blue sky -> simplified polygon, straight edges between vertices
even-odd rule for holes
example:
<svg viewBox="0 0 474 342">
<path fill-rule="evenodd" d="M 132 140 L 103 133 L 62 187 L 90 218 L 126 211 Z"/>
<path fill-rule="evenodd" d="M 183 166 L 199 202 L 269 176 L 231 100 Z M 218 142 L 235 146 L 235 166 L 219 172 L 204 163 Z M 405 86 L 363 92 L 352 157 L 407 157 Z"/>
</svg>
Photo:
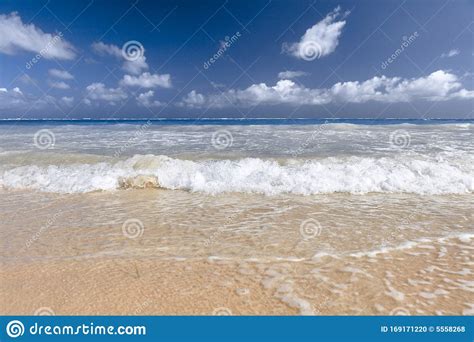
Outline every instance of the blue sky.
<svg viewBox="0 0 474 342">
<path fill-rule="evenodd" d="M 111 118 L 216 117 L 401 117 L 424 118 L 440 117 L 473 118 L 473 61 L 474 3 L 468 0 L 450 1 L 229 1 L 56 1 L 2 1 L 0 5 L 0 118 Z"/>
</svg>

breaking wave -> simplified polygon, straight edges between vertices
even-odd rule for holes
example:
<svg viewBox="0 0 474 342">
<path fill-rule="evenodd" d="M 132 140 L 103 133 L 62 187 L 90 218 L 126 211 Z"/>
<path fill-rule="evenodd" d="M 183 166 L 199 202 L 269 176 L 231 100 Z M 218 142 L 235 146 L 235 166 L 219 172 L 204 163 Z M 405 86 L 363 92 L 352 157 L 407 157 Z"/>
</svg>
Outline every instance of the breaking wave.
<svg viewBox="0 0 474 342">
<path fill-rule="evenodd" d="M 334 193 L 339 192 L 344 193 L 361 194 L 373 192 L 429 194 L 462 194 L 474 192 L 474 162 L 470 156 L 455 160 L 433 159 L 409 156 L 400 156 L 392 158 L 344 157 L 333 157 L 315 160 L 289 160 L 281 161 L 252 158 L 236 160 L 211 160 L 197 161 L 176 159 L 165 156 L 145 155 L 137 155 L 126 160 L 114 163 L 106 162 L 87 164 L 51 165 L 47 166 L 29 165 L 12 168 L 0 172 L 0 184 L 6 189 L 29 189 L 47 192 L 70 193 L 81 193 L 95 191 L 109 191 L 130 188 L 154 188 L 175 189 L 214 194 L 225 192 L 258 193 L 272 195 L 285 193 L 305 195 Z"/>
</svg>

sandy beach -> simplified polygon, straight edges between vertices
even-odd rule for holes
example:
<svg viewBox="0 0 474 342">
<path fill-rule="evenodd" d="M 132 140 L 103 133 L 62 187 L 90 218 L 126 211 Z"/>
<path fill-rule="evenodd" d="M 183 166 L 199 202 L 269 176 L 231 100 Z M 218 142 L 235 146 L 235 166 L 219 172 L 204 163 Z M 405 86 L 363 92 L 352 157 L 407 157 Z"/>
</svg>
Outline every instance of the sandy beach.
<svg viewBox="0 0 474 342">
<path fill-rule="evenodd" d="M 473 260 L 470 201 L 466 196 L 430 197 L 399 195 L 388 198 L 380 195 L 362 196 L 339 195 L 303 197 L 276 197 L 235 194 L 208 196 L 183 191 L 137 190 L 68 195 L 23 191 L 3 192 L 1 234 L 2 248 L 0 294 L 2 314 L 53 313 L 57 315 L 156 314 L 204 315 L 221 314 L 248 315 L 391 315 L 467 315 L 472 313 L 474 303 L 472 278 Z M 123 226 L 129 219 L 139 219 L 141 225 Z M 409 213 L 417 205 L 416 215 Z M 7 208 L 18 208 L 6 214 Z"/>
<path fill-rule="evenodd" d="M 28 315 L 33 313 L 64 315 L 211 315 L 215 314 L 254 315 L 297 315 L 301 314 L 326 315 L 473 315 L 472 276 L 472 243 L 453 240 L 440 245 L 422 245 L 404 252 L 399 251 L 371 258 L 367 257 L 338 259 L 323 257 L 320 261 L 262 263 L 254 262 L 233 262 L 193 260 L 181 261 L 164 261 L 139 258 L 100 258 L 89 260 L 58 261 L 12 264 L 2 263 L 0 291 L 2 314 L 15 315 Z"/>
</svg>

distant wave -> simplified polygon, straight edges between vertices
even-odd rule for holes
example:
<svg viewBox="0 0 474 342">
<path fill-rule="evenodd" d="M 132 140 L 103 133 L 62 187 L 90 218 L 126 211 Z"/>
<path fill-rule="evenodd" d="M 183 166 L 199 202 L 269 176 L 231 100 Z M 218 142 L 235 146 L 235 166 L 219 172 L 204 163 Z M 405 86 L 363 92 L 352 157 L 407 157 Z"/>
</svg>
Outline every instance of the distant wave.
<svg viewBox="0 0 474 342">
<path fill-rule="evenodd" d="M 15 124 L 36 125 L 53 124 L 58 126 L 65 125 L 79 125 L 84 124 L 89 126 L 92 124 L 126 124 L 135 125 L 148 122 L 158 125 L 231 125 L 237 126 L 260 125 L 289 125 L 293 126 L 304 125 L 330 125 L 351 124 L 355 126 L 375 126 L 411 125 L 415 126 L 424 125 L 443 125 L 470 124 L 474 123 L 474 118 L 454 119 L 456 118 L 448 119 L 435 118 L 429 119 L 405 118 L 332 118 L 270 118 L 211 118 L 206 118 L 106 118 L 83 118 L 79 119 L 63 118 L 6 118 L 0 119 L 0 124 L 10 125 Z"/>
<path fill-rule="evenodd" d="M 115 163 L 75 164 L 42 166 L 30 165 L 13 168 L 0 172 L 0 184 L 7 189 L 29 189 L 47 192 L 70 193 L 79 193 L 95 191 L 110 191 L 129 188 L 152 188 L 175 189 L 214 194 L 225 192 L 258 193 L 269 195 L 286 193 L 304 195 L 337 193 L 363 194 L 372 192 L 385 193 L 412 193 L 424 195 L 437 194 L 465 194 L 474 192 L 474 161 L 471 155 L 457 160 L 434 160 L 403 156 L 388 158 L 344 157 L 333 157 L 316 160 L 288 160 L 284 162 L 254 158 L 248 158 L 237 160 L 215 160 L 195 161 L 170 158 L 166 156 L 144 155 L 137 155 L 126 160 Z"/>
</svg>

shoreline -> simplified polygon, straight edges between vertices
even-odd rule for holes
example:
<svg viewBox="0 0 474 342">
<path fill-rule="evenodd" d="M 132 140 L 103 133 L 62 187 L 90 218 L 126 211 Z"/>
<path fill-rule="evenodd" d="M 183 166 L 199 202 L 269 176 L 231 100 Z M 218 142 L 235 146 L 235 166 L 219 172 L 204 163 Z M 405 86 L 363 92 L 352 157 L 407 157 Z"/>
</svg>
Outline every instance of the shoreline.
<svg viewBox="0 0 474 342">
<path fill-rule="evenodd" d="M 223 314 L 246 315 L 376 315 L 473 315 L 471 272 L 466 266 L 472 263 L 472 239 L 463 241 L 456 238 L 441 244 L 416 246 L 408 250 L 391 252 L 384 255 L 345 258 L 323 257 L 316 261 L 289 262 L 275 261 L 270 263 L 205 260 L 189 260 L 175 261 L 133 257 L 111 258 L 99 257 L 79 260 L 57 261 L 1 262 L 0 305 L 3 315 L 29 315 L 40 309 L 47 309 L 58 315 L 204 315 Z"/>
</svg>

